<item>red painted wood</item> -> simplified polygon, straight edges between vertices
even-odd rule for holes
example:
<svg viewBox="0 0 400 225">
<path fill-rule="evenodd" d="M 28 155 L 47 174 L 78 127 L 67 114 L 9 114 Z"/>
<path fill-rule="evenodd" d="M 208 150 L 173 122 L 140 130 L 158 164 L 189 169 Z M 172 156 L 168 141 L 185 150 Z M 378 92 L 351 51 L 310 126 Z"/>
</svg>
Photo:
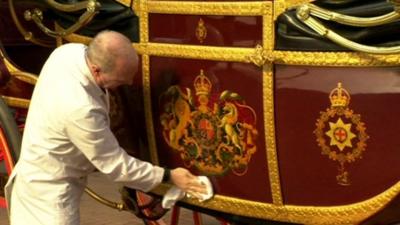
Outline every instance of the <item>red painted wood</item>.
<svg viewBox="0 0 400 225">
<path fill-rule="evenodd" d="M 388 68 L 322 67 L 277 65 L 275 76 L 275 105 L 277 146 L 282 190 L 284 204 L 297 205 L 330 206 L 348 204 L 362 201 L 374 197 L 398 182 L 400 175 L 400 152 L 398 148 L 400 141 L 399 137 L 400 131 L 400 108 L 398 102 L 400 95 L 400 88 L 398 88 L 398 75 L 400 68 Z M 338 172 L 339 163 L 321 154 L 322 150 L 317 144 L 314 132 L 316 128 L 316 122 L 321 113 L 331 106 L 329 95 L 332 90 L 337 87 L 339 81 L 351 96 L 349 107 L 356 114 L 360 114 L 361 120 L 365 124 L 366 132 L 369 138 L 366 142 L 366 150 L 362 154 L 362 158 L 346 164 L 345 169 L 349 172 L 350 186 L 339 185 L 336 179 Z M 352 143 L 353 147 L 357 145 L 357 138 L 353 138 Z M 347 154 L 351 148 L 346 147 L 342 152 Z M 352 125 L 352 132 L 356 133 L 355 125 Z M 330 139 L 326 135 L 327 145 L 334 148 L 328 144 Z M 348 120 L 343 119 L 345 123 L 351 124 Z M 330 128 L 328 124 L 324 133 Z M 337 118 L 329 122 L 335 123 Z"/>
</svg>

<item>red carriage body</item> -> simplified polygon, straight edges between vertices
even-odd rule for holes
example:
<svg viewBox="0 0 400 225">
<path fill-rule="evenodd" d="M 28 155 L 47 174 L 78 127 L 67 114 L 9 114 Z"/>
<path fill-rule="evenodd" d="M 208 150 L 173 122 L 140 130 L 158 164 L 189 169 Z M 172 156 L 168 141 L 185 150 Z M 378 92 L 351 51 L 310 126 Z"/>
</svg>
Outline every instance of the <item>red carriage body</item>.
<svg viewBox="0 0 400 225">
<path fill-rule="evenodd" d="M 300 10 L 294 18 L 292 7 L 305 6 L 311 1 L 292 0 L 244 1 L 237 2 L 215 1 L 198 2 L 186 1 L 141 1 L 131 5 L 139 19 L 139 39 L 132 44 L 141 55 L 141 71 L 136 78 L 135 87 L 115 93 L 115 130 L 130 153 L 137 156 L 149 154 L 143 157 L 156 164 L 171 167 L 183 166 L 200 175 L 208 175 L 213 184 L 216 195 L 210 201 L 202 202 L 185 198 L 180 205 L 243 223 L 256 223 L 274 221 L 307 224 L 387 224 L 400 221 L 398 204 L 400 167 L 399 136 L 398 102 L 400 90 L 398 86 L 399 58 L 394 47 L 396 40 L 370 35 L 379 31 L 379 23 L 376 29 L 357 31 L 367 33 L 361 41 L 367 45 L 378 44 L 380 52 L 365 53 L 350 50 L 322 37 L 316 37 L 317 33 L 299 26 L 303 20 Z M 333 11 L 338 9 L 356 16 L 378 16 L 366 13 L 367 6 L 389 5 L 380 1 L 345 1 L 341 4 L 327 1 L 317 1 L 316 6 L 332 6 Z M 75 33 L 64 36 L 58 40 L 86 42 L 91 37 Z M 163 195 L 169 185 L 162 185 L 151 193 L 155 195 Z M 349 37 L 353 28 L 342 26 L 328 28 L 349 31 Z M 360 47 L 361 51 L 372 49 Z M 127 6 L 131 2 L 121 2 Z M 147 133 L 140 132 L 143 127 Z"/>
</svg>

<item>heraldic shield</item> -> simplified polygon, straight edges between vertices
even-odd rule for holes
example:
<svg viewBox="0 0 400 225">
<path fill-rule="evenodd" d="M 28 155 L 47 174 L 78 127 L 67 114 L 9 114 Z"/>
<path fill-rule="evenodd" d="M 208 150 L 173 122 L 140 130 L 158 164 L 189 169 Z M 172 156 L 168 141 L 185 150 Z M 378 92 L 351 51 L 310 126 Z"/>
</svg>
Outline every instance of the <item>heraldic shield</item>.
<svg viewBox="0 0 400 225">
<path fill-rule="evenodd" d="M 212 83 L 201 69 L 200 74 L 194 79 L 193 83 L 195 94 L 195 98 L 192 94 L 192 89 L 186 87 L 184 90 L 177 85 L 171 86 L 160 97 L 161 110 L 160 119 L 163 137 L 168 146 L 178 153 L 186 167 L 195 167 L 204 174 L 213 175 L 221 175 L 231 171 L 235 174 L 240 176 L 245 174 L 252 156 L 256 152 L 257 148 L 254 142 L 257 138 L 258 132 L 256 129 L 256 113 L 251 107 L 247 105 L 242 97 L 237 93 L 227 90 L 220 93 L 212 93 Z"/>
<path fill-rule="evenodd" d="M 350 102 L 350 94 L 343 88 L 341 83 L 339 81 L 337 88 L 333 89 L 329 96 L 329 98 L 332 106 L 325 111 L 320 113 L 320 117 L 316 123 L 316 128 L 314 132 L 317 138 L 317 144 L 321 147 L 323 155 L 327 155 L 330 159 L 339 163 L 338 174 L 336 177 L 338 184 L 346 186 L 351 184 L 348 171 L 346 171 L 345 166 L 346 163 L 352 163 L 361 158 L 363 153 L 366 149 L 366 142 L 369 137 L 366 132 L 365 124 L 361 121 L 361 117 L 359 114 L 355 114 L 348 106 Z"/>
</svg>

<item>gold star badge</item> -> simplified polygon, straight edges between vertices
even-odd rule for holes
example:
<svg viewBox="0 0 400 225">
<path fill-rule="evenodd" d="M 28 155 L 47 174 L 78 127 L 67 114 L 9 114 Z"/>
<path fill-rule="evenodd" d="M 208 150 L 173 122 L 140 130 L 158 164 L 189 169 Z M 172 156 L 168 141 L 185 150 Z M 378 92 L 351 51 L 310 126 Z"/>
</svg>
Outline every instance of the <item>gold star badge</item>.
<svg viewBox="0 0 400 225">
<path fill-rule="evenodd" d="M 355 134 L 351 132 L 351 128 L 352 124 L 346 124 L 339 118 L 337 119 L 336 123 L 329 122 L 330 130 L 326 132 L 326 135 L 330 137 L 330 146 L 334 146 L 336 145 L 342 152 L 345 147 L 352 147 L 352 145 L 351 140 L 357 136 Z"/>
</svg>

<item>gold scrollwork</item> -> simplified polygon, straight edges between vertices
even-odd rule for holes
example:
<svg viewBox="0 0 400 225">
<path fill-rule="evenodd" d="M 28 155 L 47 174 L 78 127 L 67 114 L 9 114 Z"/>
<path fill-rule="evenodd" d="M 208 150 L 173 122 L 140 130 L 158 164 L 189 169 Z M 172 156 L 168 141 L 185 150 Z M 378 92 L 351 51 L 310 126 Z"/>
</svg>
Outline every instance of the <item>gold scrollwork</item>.
<svg viewBox="0 0 400 225">
<path fill-rule="evenodd" d="M 272 54 L 268 54 L 263 48 L 261 45 L 257 45 L 255 49 L 254 50 L 253 55 L 252 53 L 249 57 L 248 55 L 248 60 L 254 64 L 260 67 L 264 65 L 267 62 L 265 61 L 272 62 L 273 62 L 273 59 Z"/>
<path fill-rule="evenodd" d="M 48 3 L 59 10 L 67 12 L 70 12 L 74 10 L 78 10 L 84 7 L 82 4 L 84 3 L 88 5 L 86 5 L 86 10 L 73 25 L 66 29 L 59 28 L 58 30 L 52 30 L 45 26 L 43 22 L 43 12 L 39 9 L 36 8 L 32 10 L 25 10 L 24 16 L 27 21 L 33 20 L 36 24 L 43 32 L 52 37 L 61 37 L 75 32 L 91 21 L 99 10 L 101 6 L 100 3 L 95 0 L 89 0 L 86 2 L 79 3 L 78 6 L 65 4 L 60 4 L 53 0 L 48 0 Z"/>
<path fill-rule="evenodd" d="M 140 43 L 148 43 L 149 39 L 149 30 L 148 13 L 145 11 L 140 11 L 139 14 L 140 19 L 139 22 L 140 29 L 139 27 L 140 33 Z M 146 7 L 145 6 L 145 2 L 147 1 L 143 1 L 140 6 L 140 8 Z"/>
</svg>

